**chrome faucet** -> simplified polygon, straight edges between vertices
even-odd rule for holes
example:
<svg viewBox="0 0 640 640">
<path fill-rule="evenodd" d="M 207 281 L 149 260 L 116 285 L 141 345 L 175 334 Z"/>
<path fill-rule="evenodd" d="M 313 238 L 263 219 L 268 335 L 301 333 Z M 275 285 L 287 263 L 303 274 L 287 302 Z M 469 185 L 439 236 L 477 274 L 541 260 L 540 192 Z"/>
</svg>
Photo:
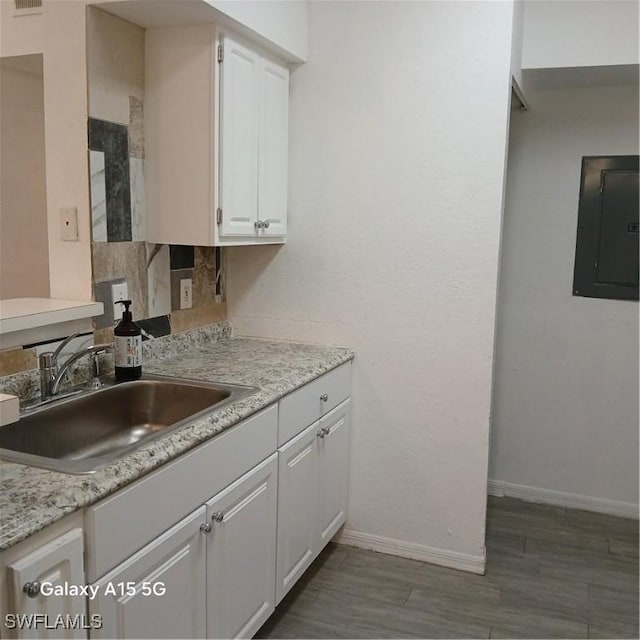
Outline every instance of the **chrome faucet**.
<svg viewBox="0 0 640 640">
<path fill-rule="evenodd" d="M 41 400 L 45 401 L 57 395 L 62 380 L 73 364 L 82 357 L 89 355 L 92 361 L 92 377 L 91 388 L 96 389 L 101 387 L 100 374 L 99 355 L 113 349 L 113 345 L 109 343 L 104 343 L 83 348 L 72 354 L 60 368 L 58 364 L 58 359 L 63 349 L 80 334 L 75 334 L 65 339 L 54 352 L 44 352 L 39 357 L 39 365 L 41 388 Z"/>
</svg>

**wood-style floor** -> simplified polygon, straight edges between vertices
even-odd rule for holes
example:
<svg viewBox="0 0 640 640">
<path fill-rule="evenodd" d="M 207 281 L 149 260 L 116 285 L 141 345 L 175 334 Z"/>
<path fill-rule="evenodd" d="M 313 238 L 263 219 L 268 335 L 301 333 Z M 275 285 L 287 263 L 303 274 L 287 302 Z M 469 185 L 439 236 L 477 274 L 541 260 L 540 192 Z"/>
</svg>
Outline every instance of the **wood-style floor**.
<svg viewBox="0 0 640 640">
<path fill-rule="evenodd" d="M 477 576 L 416 561 L 330 544 L 257 634 L 261 638 L 638 638 L 638 521 L 575 510 L 533 504 L 506 498 L 489 498 L 487 528 L 487 575 Z"/>
</svg>

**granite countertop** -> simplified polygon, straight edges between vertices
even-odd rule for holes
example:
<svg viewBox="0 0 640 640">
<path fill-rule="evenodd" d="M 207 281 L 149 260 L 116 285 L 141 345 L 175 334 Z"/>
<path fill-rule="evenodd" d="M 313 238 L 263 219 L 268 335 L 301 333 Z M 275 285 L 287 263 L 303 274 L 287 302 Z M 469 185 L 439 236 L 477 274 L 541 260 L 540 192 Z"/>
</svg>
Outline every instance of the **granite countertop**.
<svg viewBox="0 0 640 640">
<path fill-rule="evenodd" d="M 259 391 L 247 397 L 224 406 L 90 475 L 71 475 L 0 461 L 0 551 L 8 548 L 68 514 L 98 501 L 163 464 L 278 400 L 290 392 L 354 357 L 350 349 L 248 338 L 212 337 L 205 332 L 191 334 L 181 342 L 155 349 L 155 357 L 144 364 L 142 372 L 260 387 Z"/>
</svg>

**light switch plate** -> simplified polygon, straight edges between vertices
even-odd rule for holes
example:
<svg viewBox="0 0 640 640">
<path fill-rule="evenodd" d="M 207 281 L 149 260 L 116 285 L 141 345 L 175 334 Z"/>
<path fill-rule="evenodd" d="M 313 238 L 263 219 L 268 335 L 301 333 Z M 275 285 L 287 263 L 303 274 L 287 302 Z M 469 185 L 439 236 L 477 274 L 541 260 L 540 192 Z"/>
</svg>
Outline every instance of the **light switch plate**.
<svg viewBox="0 0 640 640">
<path fill-rule="evenodd" d="M 77 209 L 76 207 L 66 207 L 60 209 L 60 237 L 62 241 L 77 242 L 79 239 Z"/>
<path fill-rule="evenodd" d="M 180 279 L 180 309 L 188 309 L 192 308 L 192 278 L 186 279 Z"/>
</svg>

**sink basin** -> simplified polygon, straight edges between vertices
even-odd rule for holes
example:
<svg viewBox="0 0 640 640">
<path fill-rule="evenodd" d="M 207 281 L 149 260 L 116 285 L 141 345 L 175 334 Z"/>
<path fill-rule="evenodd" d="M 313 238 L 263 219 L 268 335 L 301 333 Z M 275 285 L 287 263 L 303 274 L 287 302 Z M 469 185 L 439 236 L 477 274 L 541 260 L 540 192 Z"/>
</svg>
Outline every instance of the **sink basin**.
<svg viewBox="0 0 640 640">
<path fill-rule="evenodd" d="M 141 380 L 114 384 L 41 407 L 23 415 L 18 422 L 0 428 L 0 459 L 72 474 L 91 473 L 212 410 L 256 392 L 257 388 L 159 376 L 144 376 Z"/>
</svg>

